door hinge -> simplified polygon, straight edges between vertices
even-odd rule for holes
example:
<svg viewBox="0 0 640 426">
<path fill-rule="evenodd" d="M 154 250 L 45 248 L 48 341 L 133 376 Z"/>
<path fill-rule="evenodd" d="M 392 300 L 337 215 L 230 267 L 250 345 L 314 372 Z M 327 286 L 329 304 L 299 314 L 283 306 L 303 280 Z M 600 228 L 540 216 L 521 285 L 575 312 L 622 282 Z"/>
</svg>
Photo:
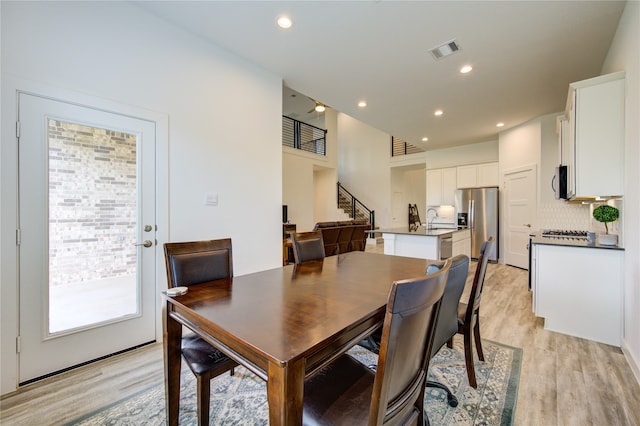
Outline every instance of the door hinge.
<svg viewBox="0 0 640 426">
<path fill-rule="evenodd" d="M 16 136 L 19 140 L 20 136 L 20 132 L 21 128 L 20 121 L 16 121 Z"/>
<path fill-rule="evenodd" d="M 21 337 L 19 334 L 16 338 L 16 353 L 20 353 L 21 351 Z"/>
<path fill-rule="evenodd" d="M 16 229 L 16 245 L 18 245 L 18 247 L 21 243 L 21 229 Z"/>
</svg>

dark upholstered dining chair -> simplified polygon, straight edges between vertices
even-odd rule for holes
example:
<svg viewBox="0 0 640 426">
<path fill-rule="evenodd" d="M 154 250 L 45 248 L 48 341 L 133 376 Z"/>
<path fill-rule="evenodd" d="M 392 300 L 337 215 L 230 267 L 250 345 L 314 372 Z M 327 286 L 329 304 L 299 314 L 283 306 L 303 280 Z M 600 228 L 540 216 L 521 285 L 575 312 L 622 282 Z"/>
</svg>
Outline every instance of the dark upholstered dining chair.
<svg viewBox="0 0 640 426">
<path fill-rule="evenodd" d="M 306 380 L 304 386 L 303 425 L 385 425 L 410 424 L 423 425 L 429 423 L 423 408 L 426 376 L 429 362 L 429 357 L 442 297 L 449 269 L 447 264 L 443 269 L 431 275 L 394 282 L 389 293 L 382 333 L 381 345 L 377 367 L 374 372 L 347 354 L 341 356 Z"/>
<path fill-rule="evenodd" d="M 318 231 L 303 232 L 297 233 L 291 233 L 291 239 L 293 250 L 295 263 L 298 264 L 313 260 L 319 260 L 325 257 L 324 245 L 322 232 L 318 230 Z"/>
<path fill-rule="evenodd" d="M 462 294 L 464 291 L 468 273 L 470 260 L 468 256 L 464 255 L 457 255 L 452 258 L 447 281 L 441 304 L 437 327 L 436 328 L 431 353 L 431 358 L 436 355 L 441 348 L 458 332 L 458 308 Z M 453 407 L 458 406 L 458 400 L 448 387 L 441 383 L 428 380 L 426 384 L 429 387 L 435 387 L 446 391 L 448 404 Z M 428 266 L 427 270 L 427 274 L 433 273 L 443 267 L 446 262 L 437 262 Z"/>
<path fill-rule="evenodd" d="M 479 360 L 484 361 L 484 356 L 481 343 L 479 316 L 480 303 L 486 272 L 488 260 L 495 244 L 491 236 L 489 240 L 484 242 L 481 248 L 471 289 L 468 303 L 461 302 L 458 307 L 458 333 L 464 335 L 465 360 L 469 383 L 473 388 L 477 388 L 477 383 L 474 366 L 472 342 L 472 333 L 474 338 L 477 353 Z M 453 336 L 448 343 L 448 347 L 453 347 Z"/>
<path fill-rule="evenodd" d="M 439 317 L 435 332 L 430 358 L 432 358 L 458 331 L 458 308 L 462 294 L 464 291 L 469 268 L 470 258 L 465 255 L 457 255 L 450 259 L 451 264 L 441 304 Z M 360 345 L 378 354 L 380 347 L 380 333 L 379 330 L 360 343 Z M 455 407 L 458 405 L 458 400 L 446 385 L 438 382 L 427 380 L 426 385 L 429 387 L 436 387 L 445 391 L 447 395 L 447 400 L 450 406 Z M 426 274 L 428 275 L 436 272 L 445 266 L 446 261 L 432 263 L 427 267 Z"/>
<path fill-rule="evenodd" d="M 232 243 L 230 239 L 204 241 L 164 243 L 165 259 L 169 288 L 183 286 L 188 286 L 205 282 L 233 277 Z M 196 335 L 192 333 L 182 337 L 181 349 L 184 360 L 196 377 L 197 386 L 198 425 L 209 425 L 210 389 L 210 380 L 228 370 L 233 375 L 237 363 Z"/>
</svg>

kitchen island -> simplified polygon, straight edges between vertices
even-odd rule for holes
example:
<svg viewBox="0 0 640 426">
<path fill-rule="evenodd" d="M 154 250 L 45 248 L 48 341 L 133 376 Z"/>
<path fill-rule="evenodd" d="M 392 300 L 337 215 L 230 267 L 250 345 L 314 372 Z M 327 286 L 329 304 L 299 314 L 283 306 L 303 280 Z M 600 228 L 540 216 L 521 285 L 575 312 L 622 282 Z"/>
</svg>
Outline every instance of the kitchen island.
<svg viewBox="0 0 640 426">
<path fill-rule="evenodd" d="M 401 256 L 425 259 L 436 260 L 460 254 L 465 254 L 470 255 L 470 229 L 446 228 L 429 228 L 420 226 L 416 228 L 396 228 L 377 230 L 374 232 L 382 234 L 384 242 L 384 254 Z"/>
</svg>

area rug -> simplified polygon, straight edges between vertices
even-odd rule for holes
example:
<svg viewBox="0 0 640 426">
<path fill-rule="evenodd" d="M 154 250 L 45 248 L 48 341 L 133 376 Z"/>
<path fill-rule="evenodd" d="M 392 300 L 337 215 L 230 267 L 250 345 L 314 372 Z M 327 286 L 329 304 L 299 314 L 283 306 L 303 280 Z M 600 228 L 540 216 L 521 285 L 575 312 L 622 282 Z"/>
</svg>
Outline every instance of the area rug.
<svg viewBox="0 0 640 426">
<path fill-rule="evenodd" d="M 461 337 L 456 339 L 452 350 L 444 346 L 431 362 L 428 379 L 446 384 L 458 398 L 460 404 L 454 409 L 447 404 L 445 393 L 439 389 L 427 387 L 425 408 L 432 425 L 513 425 L 523 350 L 483 339 L 485 362 L 476 361 L 477 390 L 468 385 Z M 244 368 L 236 366 L 235 375 L 224 374 L 211 381 L 211 402 L 210 425 L 268 425 L 268 408 L 265 382 Z M 68 424 L 85 426 L 102 425 L 124 426 L 129 425 L 165 425 L 165 407 L 164 384 L 159 383 L 139 393 L 74 421 Z M 182 368 L 179 425 L 197 425 L 195 379 L 187 367 Z M 377 356 L 358 346 L 348 352 L 366 365 L 377 364 Z"/>
</svg>

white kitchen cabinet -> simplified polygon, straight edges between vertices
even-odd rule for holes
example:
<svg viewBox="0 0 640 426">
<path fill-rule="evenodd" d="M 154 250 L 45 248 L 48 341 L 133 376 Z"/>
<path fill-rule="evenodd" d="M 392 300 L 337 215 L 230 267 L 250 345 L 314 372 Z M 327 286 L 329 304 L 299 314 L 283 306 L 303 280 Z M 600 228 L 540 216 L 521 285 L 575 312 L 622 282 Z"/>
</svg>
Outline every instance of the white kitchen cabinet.
<svg viewBox="0 0 640 426">
<path fill-rule="evenodd" d="M 465 230 L 460 230 L 452 234 L 452 257 L 460 254 L 467 255 L 470 259 L 471 255 L 471 234 L 470 229 L 463 229 Z"/>
<path fill-rule="evenodd" d="M 457 188 L 471 188 L 476 187 L 499 186 L 499 170 L 497 161 L 492 163 L 476 164 L 457 167 Z"/>
<path fill-rule="evenodd" d="M 531 268 L 535 268 L 532 285 L 535 314 L 545 319 L 545 329 L 608 344 L 619 347 L 621 343 L 622 327 L 622 280 L 624 250 L 540 244 L 534 244 L 534 262 Z"/>
<path fill-rule="evenodd" d="M 454 201 L 456 186 L 456 168 L 445 168 L 441 169 L 437 169 L 427 170 L 426 175 L 427 182 L 426 183 L 427 195 L 426 193 L 427 206 L 436 206 L 453 205 Z"/>
<path fill-rule="evenodd" d="M 569 146 L 566 147 L 568 172 L 568 198 L 589 198 L 597 196 L 624 196 L 624 150 L 625 76 L 624 72 L 618 72 L 570 84 L 566 111 L 569 122 Z"/>
</svg>

